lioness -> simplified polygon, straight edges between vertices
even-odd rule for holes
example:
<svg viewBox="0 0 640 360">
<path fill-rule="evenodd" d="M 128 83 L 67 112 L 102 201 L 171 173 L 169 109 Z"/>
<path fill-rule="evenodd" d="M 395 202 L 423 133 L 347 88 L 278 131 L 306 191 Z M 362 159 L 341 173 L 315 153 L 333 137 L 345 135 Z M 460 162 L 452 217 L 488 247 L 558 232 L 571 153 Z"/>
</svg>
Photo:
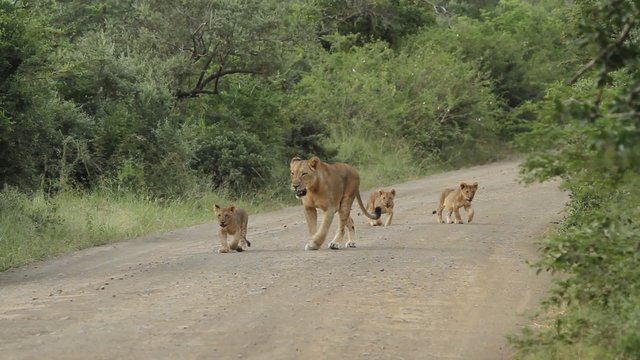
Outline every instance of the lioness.
<svg viewBox="0 0 640 360">
<path fill-rule="evenodd" d="M 384 225 L 385 227 L 390 225 L 393 217 L 394 200 L 396 193 L 395 189 L 393 189 L 389 192 L 387 192 L 382 189 L 378 189 L 370 194 L 367 205 L 367 211 L 372 212 L 379 207 L 382 214 L 387 214 L 387 218 Z M 376 220 L 369 219 L 368 221 L 371 226 L 378 226 L 382 225 L 382 219 L 380 218 Z"/>
<path fill-rule="evenodd" d="M 356 197 L 360 208 L 367 217 L 374 220 L 379 219 L 381 214 L 381 209 L 377 207 L 374 215 L 369 214 L 364 207 L 359 190 L 360 179 L 356 169 L 347 164 L 341 163 L 330 164 L 321 161 L 316 155 L 307 160 L 295 157 L 290 161 L 291 179 L 291 187 L 297 198 L 302 199 L 307 226 L 312 238 L 310 242 L 305 246 L 305 250 L 318 250 L 324 242 L 328 231 L 336 212 L 338 212 L 340 221 L 335 237 L 327 246 L 331 249 L 340 249 L 339 243 L 343 238 L 345 232 L 344 228 L 348 226 L 348 240 L 344 246 L 355 248 L 355 232 L 353 220 L 350 216 L 351 207 Z M 317 229 L 317 208 L 324 211 L 322 223 L 319 229 Z"/>
<path fill-rule="evenodd" d="M 219 252 L 222 253 L 226 253 L 232 250 L 239 252 L 243 251 L 243 244 L 250 248 L 251 244 L 246 238 L 248 221 L 248 215 L 246 211 L 233 205 L 222 208 L 216 204 L 214 206 L 214 211 L 217 217 L 220 228 L 218 233 L 221 245 Z M 232 242 L 228 243 L 227 240 L 227 235 L 233 236 Z"/>
<path fill-rule="evenodd" d="M 475 212 L 471 206 L 471 202 L 473 199 L 478 188 L 478 183 L 468 184 L 462 181 L 456 189 L 445 189 L 441 194 L 438 208 L 432 212 L 438 215 L 437 219 L 438 223 L 444 222 L 442 218 L 442 212 L 445 208 L 449 211 L 446 216 L 446 223 L 451 223 L 451 214 L 455 213 L 455 223 L 459 225 L 463 223 L 459 210 L 463 206 L 468 216 L 468 223 L 472 221 Z"/>
</svg>

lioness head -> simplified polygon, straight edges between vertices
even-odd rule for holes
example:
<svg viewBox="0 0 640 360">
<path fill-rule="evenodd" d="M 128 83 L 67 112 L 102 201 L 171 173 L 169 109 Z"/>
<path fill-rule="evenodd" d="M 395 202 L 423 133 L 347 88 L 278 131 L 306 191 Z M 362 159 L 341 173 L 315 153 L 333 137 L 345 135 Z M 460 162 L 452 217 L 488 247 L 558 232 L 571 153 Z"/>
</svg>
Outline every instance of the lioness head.
<svg viewBox="0 0 640 360">
<path fill-rule="evenodd" d="M 222 208 L 216 204 L 214 206 L 214 210 L 216 214 L 218 221 L 218 222 L 221 227 L 225 227 L 231 223 L 232 223 L 234 214 L 235 206 L 233 205 L 227 206 L 229 207 Z"/>
<path fill-rule="evenodd" d="M 379 189 L 378 194 L 380 205 L 388 209 L 389 209 L 393 208 L 394 204 L 394 200 L 396 193 L 395 189 L 393 189 L 389 192 L 384 191 L 383 189 Z"/>
<path fill-rule="evenodd" d="M 468 184 L 464 182 L 460 182 L 460 189 L 463 196 L 467 201 L 472 201 L 478 188 L 478 184 L 479 183 L 475 182 L 472 184 Z"/>
<path fill-rule="evenodd" d="M 317 166 L 320 162 L 320 158 L 314 156 L 308 160 L 304 160 L 298 157 L 294 157 L 290 162 L 291 178 L 291 187 L 297 198 L 303 198 L 307 193 L 308 189 L 314 185 L 317 179 L 316 172 Z"/>
</svg>

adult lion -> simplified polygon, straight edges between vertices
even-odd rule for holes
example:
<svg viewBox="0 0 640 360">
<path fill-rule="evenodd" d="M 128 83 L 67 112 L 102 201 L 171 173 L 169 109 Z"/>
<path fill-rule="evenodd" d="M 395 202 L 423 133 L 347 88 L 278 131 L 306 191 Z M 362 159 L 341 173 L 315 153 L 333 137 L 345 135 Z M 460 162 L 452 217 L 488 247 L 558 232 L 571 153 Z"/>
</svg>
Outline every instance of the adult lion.
<svg viewBox="0 0 640 360">
<path fill-rule="evenodd" d="M 318 250 L 324 242 L 336 212 L 338 212 L 340 221 L 335 237 L 327 246 L 331 249 L 340 249 L 339 242 L 343 240 L 346 226 L 348 229 L 348 240 L 344 246 L 349 247 L 355 247 L 355 232 L 353 219 L 349 216 L 353 202 L 356 198 L 363 213 L 370 219 L 377 220 L 381 215 L 381 209 L 377 207 L 374 215 L 369 214 L 364 207 L 359 190 L 360 178 L 355 168 L 345 163 L 324 163 L 316 155 L 307 160 L 295 157 L 290 161 L 291 179 L 291 187 L 297 198 L 302 200 L 307 225 L 312 238 L 310 242 L 305 246 L 305 250 Z M 324 211 L 322 223 L 319 229 L 317 229 L 317 208 Z"/>
</svg>

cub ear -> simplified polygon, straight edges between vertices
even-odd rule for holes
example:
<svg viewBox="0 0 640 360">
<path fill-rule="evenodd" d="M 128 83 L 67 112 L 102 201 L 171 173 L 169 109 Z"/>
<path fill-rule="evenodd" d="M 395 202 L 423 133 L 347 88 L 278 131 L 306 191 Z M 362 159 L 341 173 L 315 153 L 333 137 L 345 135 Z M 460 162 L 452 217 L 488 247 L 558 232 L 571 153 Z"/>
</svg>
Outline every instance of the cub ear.
<svg viewBox="0 0 640 360">
<path fill-rule="evenodd" d="M 395 189 L 393 189 L 392 188 L 391 193 L 394 197 L 396 194 L 396 193 Z"/>
<path fill-rule="evenodd" d="M 474 182 L 472 185 L 473 187 L 477 189 L 478 187 L 478 182 Z"/>
<path fill-rule="evenodd" d="M 384 193 L 384 191 L 381 187 L 379 190 L 378 188 L 378 193 L 379 195 L 383 195 Z"/>
<path fill-rule="evenodd" d="M 321 161 L 317 156 L 312 156 L 308 161 L 309 166 L 310 166 L 315 169 L 317 166 Z"/>
<path fill-rule="evenodd" d="M 461 182 L 459 186 L 460 186 L 460 189 L 463 189 L 468 186 L 467 185 L 465 182 Z"/>
</svg>

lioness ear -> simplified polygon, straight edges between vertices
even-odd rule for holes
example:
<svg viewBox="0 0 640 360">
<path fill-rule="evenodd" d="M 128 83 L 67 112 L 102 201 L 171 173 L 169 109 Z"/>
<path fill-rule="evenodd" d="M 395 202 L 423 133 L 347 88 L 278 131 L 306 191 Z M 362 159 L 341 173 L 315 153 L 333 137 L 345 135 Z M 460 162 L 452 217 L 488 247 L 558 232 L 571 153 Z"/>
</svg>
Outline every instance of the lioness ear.
<svg viewBox="0 0 640 360">
<path fill-rule="evenodd" d="M 393 189 L 392 188 L 391 193 L 394 197 L 396 194 L 396 193 L 395 189 Z"/>
<path fill-rule="evenodd" d="M 214 204 L 214 210 L 218 210 L 221 208 L 216 204 Z"/>
<path fill-rule="evenodd" d="M 235 205 L 234 204 L 231 204 L 229 205 L 229 209 L 232 213 L 235 209 Z"/>
<path fill-rule="evenodd" d="M 317 156 L 312 156 L 308 161 L 309 166 L 310 166 L 315 169 L 317 166 L 321 161 Z"/>
<path fill-rule="evenodd" d="M 302 161 L 303 159 L 299 157 L 295 156 L 297 157 L 293 157 L 290 162 L 290 166 L 292 166 L 295 162 Z"/>
</svg>

